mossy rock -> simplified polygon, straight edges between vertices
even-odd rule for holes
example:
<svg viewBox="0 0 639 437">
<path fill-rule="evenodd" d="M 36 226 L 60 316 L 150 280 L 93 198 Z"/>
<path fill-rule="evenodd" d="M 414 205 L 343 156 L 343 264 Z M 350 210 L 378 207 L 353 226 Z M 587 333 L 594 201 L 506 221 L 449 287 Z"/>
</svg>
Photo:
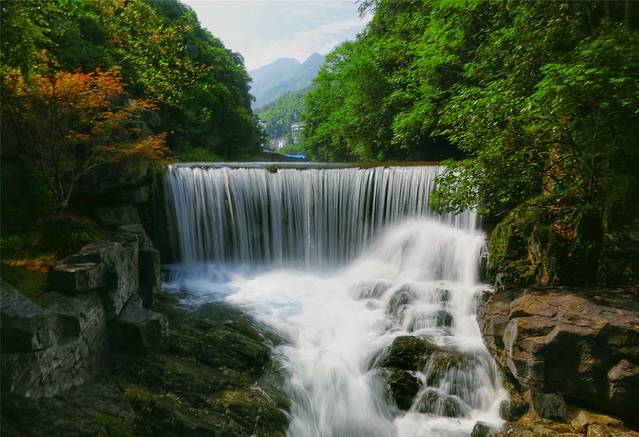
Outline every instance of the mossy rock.
<svg viewBox="0 0 639 437">
<path fill-rule="evenodd" d="M 489 254 L 488 279 L 494 280 L 500 289 L 535 285 L 539 286 L 558 285 L 579 285 L 595 282 L 598 262 L 602 245 L 602 222 L 601 213 L 596 207 L 588 206 L 575 196 L 570 194 L 541 196 L 512 210 L 505 219 L 500 222 L 491 233 L 488 243 Z"/>
<path fill-rule="evenodd" d="M 459 418 L 466 417 L 472 409 L 460 399 L 456 397 L 441 393 L 436 390 L 429 389 L 425 391 L 418 402 L 418 412 L 425 413 L 434 414 L 446 417 Z"/>
<path fill-rule="evenodd" d="M 388 389 L 397 406 L 401 410 L 408 410 L 411 406 L 415 397 L 419 390 L 421 385 L 418 379 L 413 376 L 407 371 L 399 369 L 392 369 L 387 377 L 387 383 Z"/>
<path fill-rule="evenodd" d="M 421 338 L 413 336 L 402 336 L 395 338 L 382 362 L 382 367 L 399 369 L 413 371 L 421 371 L 431 355 L 435 352 L 442 351 L 440 347 L 433 344 Z"/>
</svg>

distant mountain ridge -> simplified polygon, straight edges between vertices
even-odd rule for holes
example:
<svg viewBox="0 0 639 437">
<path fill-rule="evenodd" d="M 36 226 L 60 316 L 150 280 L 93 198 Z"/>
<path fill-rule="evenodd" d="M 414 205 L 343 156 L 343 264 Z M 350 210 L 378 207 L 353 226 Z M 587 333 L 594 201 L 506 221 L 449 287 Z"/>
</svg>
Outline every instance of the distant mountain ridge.
<svg viewBox="0 0 639 437">
<path fill-rule="evenodd" d="M 249 72 L 253 80 L 251 88 L 251 93 L 256 99 L 251 106 L 255 109 L 258 109 L 272 102 L 279 97 L 287 93 L 305 88 L 309 86 L 326 59 L 321 55 L 317 53 L 313 53 L 301 64 L 296 60 L 292 58 L 280 58 L 272 63 Z"/>
</svg>

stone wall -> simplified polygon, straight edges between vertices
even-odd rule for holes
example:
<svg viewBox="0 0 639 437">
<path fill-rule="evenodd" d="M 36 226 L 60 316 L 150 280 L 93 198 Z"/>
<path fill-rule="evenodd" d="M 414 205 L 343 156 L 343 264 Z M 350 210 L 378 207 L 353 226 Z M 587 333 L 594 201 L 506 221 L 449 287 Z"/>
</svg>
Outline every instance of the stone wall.
<svg viewBox="0 0 639 437">
<path fill-rule="evenodd" d="M 112 241 L 98 241 L 85 246 L 80 252 L 57 263 L 49 273 L 47 290 L 36 302 L 22 295 L 8 284 L 1 282 L 2 357 L 2 392 L 38 398 L 52 396 L 67 388 L 81 384 L 101 371 L 106 362 L 109 351 L 143 353 L 168 333 L 165 317 L 150 310 L 154 294 L 159 291 L 160 258 L 141 225 L 121 226 Z"/>
</svg>

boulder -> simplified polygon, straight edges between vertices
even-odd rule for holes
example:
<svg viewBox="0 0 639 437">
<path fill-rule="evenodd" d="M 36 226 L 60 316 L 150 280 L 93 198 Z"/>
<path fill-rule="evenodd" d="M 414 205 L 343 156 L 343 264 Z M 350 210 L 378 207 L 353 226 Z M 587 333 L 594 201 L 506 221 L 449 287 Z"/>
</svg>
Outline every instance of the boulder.
<svg viewBox="0 0 639 437">
<path fill-rule="evenodd" d="M 499 291 L 484 300 L 479 307 L 478 319 L 484 340 L 489 350 L 503 369 L 516 380 L 521 389 L 544 394 L 559 394 L 571 400 L 629 420 L 636 420 L 635 406 L 639 404 L 639 308 L 636 289 L 610 290 L 562 289 L 556 288 L 542 291 L 522 290 L 517 292 Z M 537 397 L 536 409 L 548 412 L 546 416 L 556 414 L 556 403 L 546 396 Z M 547 401 L 552 405 L 545 408 Z"/>
<path fill-rule="evenodd" d="M 421 385 L 418 379 L 405 370 L 397 369 L 392 369 L 387 379 L 388 388 L 397 406 L 401 410 L 408 410 L 412 405 L 413 401 L 419 390 Z"/>
<path fill-rule="evenodd" d="M 392 368 L 396 368 L 404 370 L 421 371 L 427 362 L 431 354 L 438 351 L 443 351 L 443 349 L 421 338 L 413 336 L 399 336 L 393 341 L 382 364 L 383 367 Z"/>
<path fill-rule="evenodd" d="M 2 353 L 23 353 L 36 351 L 48 346 L 52 339 L 45 320 L 43 310 L 29 299 L 22 295 L 10 285 L 0 279 L 0 300 L 1 348 Z"/>
<path fill-rule="evenodd" d="M 471 432 L 470 437 L 494 437 L 498 435 L 495 429 L 488 424 L 480 421 L 476 423 Z"/>
<path fill-rule="evenodd" d="M 463 402 L 460 398 L 443 393 L 441 393 L 434 389 L 428 389 L 422 394 L 417 407 L 419 412 L 424 413 L 436 414 L 440 416 L 458 418 L 466 417 L 470 411 L 470 407 Z"/>
<path fill-rule="evenodd" d="M 110 330 L 111 344 L 113 349 L 118 352 L 139 355 L 145 355 L 157 347 L 162 339 L 166 338 L 168 334 L 168 323 L 166 317 L 162 314 L 151 311 L 142 307 L 142 300 L 138 297 L 133 297 L 127 304 L 121 313 L 114 321 Z"/>
<path fill-rule="evenodd" d="M 134 205 L 128 204 L 121 205 L 113 205 L 96 208 L 95 213 L 97 221 L 106 227 L 112 228 L 116 228 L 123 225 L 138 224 L 141 222 L 138 210 Z"/>
<path fill-rule="evenodd" d="M 41 299 L 44 335 L 51 340 L 42 347 L 29 352 L 13 353 L 5 353 L 1 354 L 2 366 L 2 391 L 27 397 L 48 397 L 85 382 L 101 370 L 106 348 L 106 323 L 100 297 L 95 293 L 71 296 L 48 292 Z"/>
</svg>

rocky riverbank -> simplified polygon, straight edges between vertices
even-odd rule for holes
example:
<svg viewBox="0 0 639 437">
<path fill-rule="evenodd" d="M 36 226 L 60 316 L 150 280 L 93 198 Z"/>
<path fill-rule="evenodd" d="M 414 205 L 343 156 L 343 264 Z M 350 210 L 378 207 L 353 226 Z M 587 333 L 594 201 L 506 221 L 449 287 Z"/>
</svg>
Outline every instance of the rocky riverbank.
<svg viewBox="0 0 639 437">
<path fill-rule="evenodd" d="M 2 435 L 200 435 L 269 436 L 284 435 L 288 422 L 286 397 L 278 388 L 282 386 L 280 370 L 271 359 L 271 346 L 279 340 L 244 314 L 222 303 L 210 303 L 195 310 L 180 306 L 176 297 L 159 292 L 159 256 L 140 226 L 123 226 L 111 241 L 91 243 L 75 255 L 61 261 L 50 272 L 46 291 L 32 301 L 2 282 Z"/>
<path fill-rule="evenodd" d="M 485 296 L 479 307 L 478 319 L 486 345 L 504 372 L 511 396 L 501 407 L 501 417 L 510 422 L 499 435 L 576 435 L 599 436 L 639 436 L 628 427 L 636 429 L 639 419 L 636 409 L 639 404 L 639 290 L 633 287 L 614 289 L 582 289 L 557 287 L 541 289 L 502 290 Z M 489 431 L 479 428 L 476 435 L 491 435 Z"/>
</svg>

